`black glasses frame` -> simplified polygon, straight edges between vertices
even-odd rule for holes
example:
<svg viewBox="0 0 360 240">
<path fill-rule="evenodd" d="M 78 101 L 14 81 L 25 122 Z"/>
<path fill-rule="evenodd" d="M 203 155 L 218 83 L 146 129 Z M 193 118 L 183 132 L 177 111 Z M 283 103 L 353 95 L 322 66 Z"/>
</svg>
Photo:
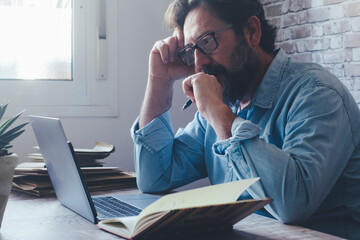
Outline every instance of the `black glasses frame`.
<svg viewBox="0 0 360 240">
<path fill-rule="evenodd" d="M 234 25 L 230 24 L 229 24 L 219 29 L 209 33 L 205 34 L 199 38 L 193 46 L 188 46 L 178 51 L 177 55 L 183 63 L 185 65 L 190 66 L 194 64 L 195 60 L 194 58 L 191 62 L 192 63 L 189 63 L 185 60 L 184 60 L 183 56 L 189 55 L 190 50 L 189 52 L 188 50 L 191 49 L 192 56 L 197 48 L 202 54 L 208 55 L 214 52 L 218 47 L 218 43 L 215 37 L 215 34 L 230 28 Z M 208 36 L 212 36 L 213 39 L 216 45 L 214 49 L 208 52 L 205 52 L 202 48 L 198 46 L 199 42 Z"/>
</svg>

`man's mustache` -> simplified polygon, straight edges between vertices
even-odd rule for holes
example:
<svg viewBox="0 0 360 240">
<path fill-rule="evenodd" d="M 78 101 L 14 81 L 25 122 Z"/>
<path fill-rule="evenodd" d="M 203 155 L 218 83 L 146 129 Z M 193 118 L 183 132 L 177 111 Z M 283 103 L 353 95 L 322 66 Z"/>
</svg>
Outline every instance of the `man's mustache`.
<svg viewBox="0 0 360 240">
<path fill-rule="evenodd" d="M 226 74 L 227 72 L 227 70 L 221 65 L 207 65 L 203 66 L 203 67 L 201 71 L 207 74 L 212 75 L 216 77 L 218 75 L 222 74 Z"/>
</svg>

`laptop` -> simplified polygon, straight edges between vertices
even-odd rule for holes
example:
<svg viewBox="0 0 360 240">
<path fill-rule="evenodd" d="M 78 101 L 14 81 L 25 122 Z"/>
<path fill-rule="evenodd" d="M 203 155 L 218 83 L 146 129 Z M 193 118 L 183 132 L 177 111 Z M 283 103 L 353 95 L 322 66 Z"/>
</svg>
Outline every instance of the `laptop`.
<svg viewBox="0 0 360 240">
<path fill-rule="evenodd" d="M 111 196 L 105 196 L 91 197 L 88 190 L 87 186 L 78 163 L 76 159 L 72 145 L 68 142 L 60 120 L 61 119 L 47 117 L 30 115 L 29 118 L 48 171 L 49 175 L 57 197 L 60 202 L 66 207 L 85 218 L 94 223 L 105 219 L 117 217 L 136 216 L 147 206 L 158 199 L 159 196 L 148 194 L 122 194 Z"/>
</svg>

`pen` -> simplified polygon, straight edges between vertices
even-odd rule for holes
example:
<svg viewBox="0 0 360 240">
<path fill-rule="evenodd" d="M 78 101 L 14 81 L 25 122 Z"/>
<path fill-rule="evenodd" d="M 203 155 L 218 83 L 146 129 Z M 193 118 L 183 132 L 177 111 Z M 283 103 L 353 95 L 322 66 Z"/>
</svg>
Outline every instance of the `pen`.
<svg viewBox="0 0 360 240">
<path fill-rule="evenodd" d="M 183 104 L 182 110 L 184 110 L 188 108 L 192 103 L 191 99 L 188 99 L 184 105 Z"/>
</svg>

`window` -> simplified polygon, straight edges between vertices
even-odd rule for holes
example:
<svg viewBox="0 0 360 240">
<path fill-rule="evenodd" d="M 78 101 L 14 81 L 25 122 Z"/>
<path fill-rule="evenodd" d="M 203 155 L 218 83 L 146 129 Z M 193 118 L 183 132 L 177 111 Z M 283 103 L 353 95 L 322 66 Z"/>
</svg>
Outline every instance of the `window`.
<svg viewBox="0 0 360 240">
<path fill-rule="evenodd" d="M 10 101 L 14 112 L 25 108 L 28 114 L 37 114 L 57 116 L 117 116 L 118 93 L 117 84 L 117 0 L 45 0 L 0 0 L 0 26 L 4 34 L 0 42 L 0 77 L 1 101 Z M 107 65 L 109 61 L 113 65 Z"/>
<path fill-rule="evenodd" d="M 5 34 L 0 40 L 0 79 L 35 79 L 72 80 L 72 0 L 54 0 L 40 1 L 36 0 L 18 1 L 13 0 L 9 1 L 0 0 L 0 28 Z"/>
</svg>

